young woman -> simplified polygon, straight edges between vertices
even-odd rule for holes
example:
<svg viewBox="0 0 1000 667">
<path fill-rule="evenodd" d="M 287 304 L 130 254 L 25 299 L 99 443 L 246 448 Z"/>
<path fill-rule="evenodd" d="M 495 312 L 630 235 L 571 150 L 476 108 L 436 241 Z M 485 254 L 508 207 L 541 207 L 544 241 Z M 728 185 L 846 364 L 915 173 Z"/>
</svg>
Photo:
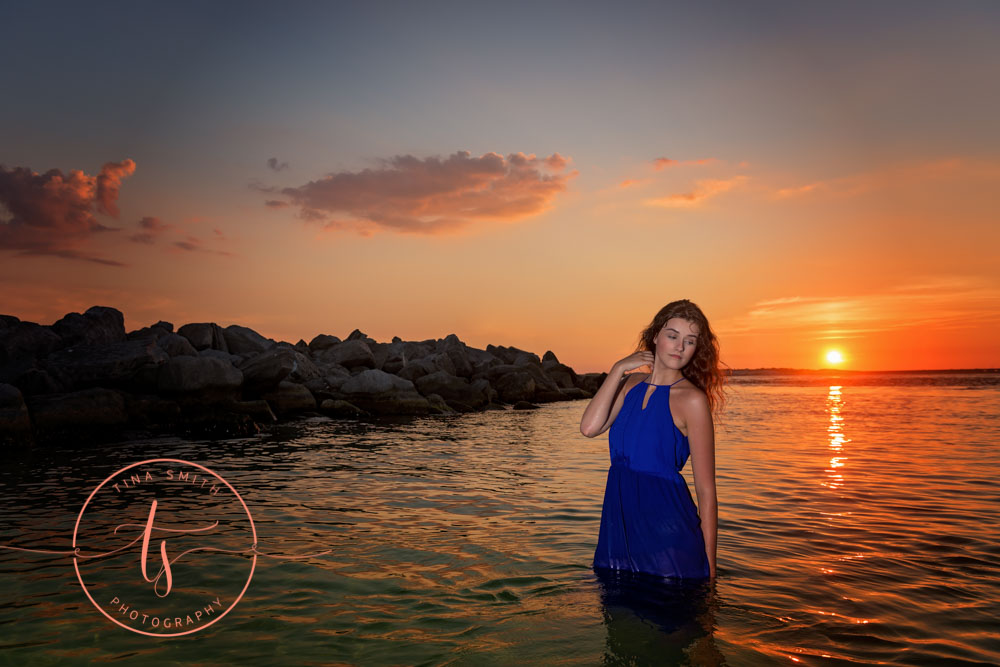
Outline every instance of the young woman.
<svg viewBox="0 0 1000 667">
<path fill-rule="evenodd" d="M 593 567 L 632 571 L 683 579 L 715 578 L 716 568 L 717 506 L 715 474 L 713 413 L 720 409 L 723 398 L 718 342 L 701 310 L 689 300 L 679 300 L 662 307 L 642 334 L 635 353 L 617 362 L 583 413 L 580 429 L 584 436 L 594 437 L 608 430 L 611 458 Z M 698 502 L 696 506 L 681 471 L 690 455 Z M 652 373 L 626 373 L 646 364 Z"/>
</svg>

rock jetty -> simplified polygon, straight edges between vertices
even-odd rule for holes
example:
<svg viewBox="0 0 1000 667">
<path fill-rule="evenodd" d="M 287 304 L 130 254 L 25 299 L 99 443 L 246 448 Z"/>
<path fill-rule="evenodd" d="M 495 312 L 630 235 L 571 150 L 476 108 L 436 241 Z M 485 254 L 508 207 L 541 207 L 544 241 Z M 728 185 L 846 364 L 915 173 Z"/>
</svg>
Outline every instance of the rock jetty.
<svg viewBox="0 0 1000 667">
<path fill-rule="evenodd" d="M 577 374 L 548 351 L 542 356 L 512 347 L 488 345 L 485 350 L 469 347 L 453 333 L 440 340 L 378 342 L 356 329 L 344 339 L 324 334 L 293 344 L 270 339 L 242 325 L 222 327 L 214 323 L 188 323 L 176 329 L 166 321 L 126 333 L 122 313 L 113 307 L 95 306 L 82 313 L 70 313 L 51 325 L 43 325 L 0 314 L 0 448 L 85 441 L 98 442 L 168 433 L 201 437 L 235 437 L 255 434 L 280 420 L 317 415 L 371 419 L 389 415 L 442 415 L 484 410 L 534 408 L 540 403 L 592 397 L 604 380 L 605 373 Z"/>
</svg>

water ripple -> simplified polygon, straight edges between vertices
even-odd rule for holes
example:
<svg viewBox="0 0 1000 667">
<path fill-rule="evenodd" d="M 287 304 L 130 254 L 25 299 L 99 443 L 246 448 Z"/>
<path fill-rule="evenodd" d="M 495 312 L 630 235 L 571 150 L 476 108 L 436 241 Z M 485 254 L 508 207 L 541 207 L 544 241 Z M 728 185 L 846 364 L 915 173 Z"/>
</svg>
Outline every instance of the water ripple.
<svg viewBox="0 0 1000 667">
<path fill-rule="evenodd" d="M 260 560 L 248 594 L 228 617 L 185 643 L 133 636 L 102 619 L 83 596 L 67 558 L 0 551 L 4 656 L 13 662 L 134 661 L 271 664 L 292 655 L 301 664 L 379 664 L 642 663 L 715 665 L 800 664 L 1000 664 L 1000 514 L 999 391 L 979 378 L 960 393 L 945 381 L 819 384 L 813 380 L 740 384 L 718 435 L 719 577 L 716 587 L 699 589 L 641 577 L 610 576 L 591 570 L 608 464 L 607 438 L 586 439 L 577 432 L 584 401 L 546 405 L 541 410 L 474 413 L 439 419 L 415 418 L 372 423 L 311 419 L 282 427 L 277 435 L 221 442 L 192 442 L 166 437 L 105 447 L 41 450 L 14 457 L 0 471 L 0 544 L 68 550 L 76 514 L 94 485 L 113 470 L 142 459 L 161 456 L 200 461 L 223 474 L 250 504 L 264 552 L 292 554 L 331 550 L 330 554 L 300 561 Z M 218 561 L 219 576 L 239 565 Z"/>
</svg>

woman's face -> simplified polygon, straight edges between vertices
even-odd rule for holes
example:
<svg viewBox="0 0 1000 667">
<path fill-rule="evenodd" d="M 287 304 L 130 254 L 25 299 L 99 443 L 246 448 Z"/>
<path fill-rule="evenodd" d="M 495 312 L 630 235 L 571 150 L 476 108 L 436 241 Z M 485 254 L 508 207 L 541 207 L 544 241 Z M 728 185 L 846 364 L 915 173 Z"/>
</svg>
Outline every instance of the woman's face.
<svg viewBox="0 0 1000 667">
<path fill-rule="evenodd" d="M 679 370 L 685 367 L 693 357 L 698 339 L 699 329 L 697 325 L 683 318 L 670 318 L 654 339 L 654 354 L 666 367 Z"/>
</svg>

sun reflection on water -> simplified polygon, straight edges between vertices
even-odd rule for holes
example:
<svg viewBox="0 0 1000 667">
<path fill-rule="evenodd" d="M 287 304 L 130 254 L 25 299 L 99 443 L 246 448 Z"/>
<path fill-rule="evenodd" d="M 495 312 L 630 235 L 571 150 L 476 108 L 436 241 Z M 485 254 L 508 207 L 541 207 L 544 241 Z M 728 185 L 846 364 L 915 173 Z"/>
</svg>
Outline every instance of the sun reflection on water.
<svg viewBox="0 0 1000 667">
<path fill-rule="evenodd" d="M 829 466 L 826 470 L 827 478 L 822 484 L 833 490 L 839 489 L 844 483 L 843 469 L 847 460 L 844 450 L 844 445 L 850 441 L 844 434 L 843 423 L 844 419 L 841 413 L 843 405 L 842 385 L 829 386 L 829 392 L 827 398 L 827 409 L 829 416 L 829 423 L 827 430 L 829 437 L 829 444 L 831 455 Z"/>
</svg>

